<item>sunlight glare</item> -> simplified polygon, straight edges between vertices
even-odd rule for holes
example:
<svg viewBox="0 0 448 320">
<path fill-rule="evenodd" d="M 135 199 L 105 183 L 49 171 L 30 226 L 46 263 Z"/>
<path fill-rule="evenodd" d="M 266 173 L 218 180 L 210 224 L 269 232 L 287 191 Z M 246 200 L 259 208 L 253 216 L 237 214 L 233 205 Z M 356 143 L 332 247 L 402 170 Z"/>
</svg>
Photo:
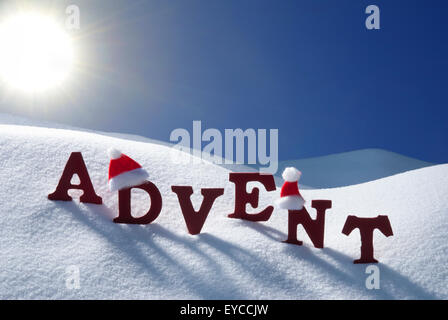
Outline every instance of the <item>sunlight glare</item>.
<svg viewBox="0 0 448 320">
<path fill-rule="evenodd" d="M 73 66 L 74 56 L 72 42 L 68 34 L 49 17 L 37 14 L 28 13 L 26 14 L 18 14 L 0 23 L 0 76 L 2 81 L 14 88 L 29 92 L 39 92 L 48 90 L 62 84 L 69 74 Z"/>
</svg>

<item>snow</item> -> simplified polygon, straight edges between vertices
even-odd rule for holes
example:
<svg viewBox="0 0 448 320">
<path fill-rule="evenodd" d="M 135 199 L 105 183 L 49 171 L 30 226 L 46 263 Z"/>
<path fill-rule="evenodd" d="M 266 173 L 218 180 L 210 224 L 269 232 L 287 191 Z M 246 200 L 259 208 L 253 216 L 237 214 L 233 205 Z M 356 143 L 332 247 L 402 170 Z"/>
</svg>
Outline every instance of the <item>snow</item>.
<svg viewBox="0 0 448 320">
<path fill-rule="evenodd" d="M 328 199 L 333 201 L 333 208 L 327 211 L 325 249 L 315 249 L 300 226 L 298 235 L 305 242 L 303 247 L 281 243 L 287 236 L 287 212 L 276 209 L 268 222 L 260 223 L 231 219 L 226 216 L 233 211 L 234 187 L 228 180 L 229 170 L 208 162 L 194 161 L 183 163 L 174 159 L 193 160 L 190 156 L 178 153 L 167 146 L 132 137 L 33 125 L 32 121 L 18 125 L 10 118 L 0 117 L 0 225 L 0 299 L 7 299 L 248 299 L 448 299 L 447 195 L 448 191 L 448 165 L 429 166 L 358 185 L 329 189 L 302 190 L 308 210 L 314 218 L 316 212 L 309 206 L 312 199 Z M 163 210 L 155 222 L 146 226 L 117 224 L 111 221 L 117 214 L 117 194 L 107 190 L 108 147 L 117 148 L 139 162 L 148 172 L 151 180 L 159 189 L 163 198 Z M 348 237 L 340 233 L 348 214 L 360 216 L 388 215 L 395 235 L 389 239 L 375 231 L 375 257 L 380 260 L 381 290 L 368 290 L 365 285 L 367 265 L 353 265 L 353 260 L 359 258 L 359 232 L 355 231 Z M 71 151 L 81 151 L 97 194 L 103 198 L 104 205 L 80 204 L 77 198 L 81 192 L 69 191 L 76 199 L 72 202 L 49 201 L 46 196 L 54 190 Z M 216 200 L 200 235 L 188 235 L 176 196 L 171 190 L 171 185 L 192 185 L 194 189 L 193 203 L 197 210 L 202 200 L 200 188 L 224 187 L 225 194 Z M 132 211 L 136 214 L 146 212 L 148 205 L 147 194 L 133 191 Z M 80 289 L 66 288 L 67 270 L 71 265 L 80 269 Z M 259 210 L 272 203 L 279 197 L 279 191 L 268 193 L 261 188 Z M 308 168 L 299 167 L 305 179 Z"/>
<path fill-rule="evenodd" d="M 375 180 L 412 170 L 423 168 L 434 164 L 401 155 L 390 151 L 379 149 L 363 149 L 354 151 L 319 157 L 295 160 L 283 161 L 279 162 L 279 168 L 278 173 L 281 173 L 284 168 L 289 167 L 298 167 L 304 174 L 299 182 L 309 188 L 332 188 L 353 185 Z M 280 174 L 277 174 L 277 184 L 281 179 Z"/>
</svg>

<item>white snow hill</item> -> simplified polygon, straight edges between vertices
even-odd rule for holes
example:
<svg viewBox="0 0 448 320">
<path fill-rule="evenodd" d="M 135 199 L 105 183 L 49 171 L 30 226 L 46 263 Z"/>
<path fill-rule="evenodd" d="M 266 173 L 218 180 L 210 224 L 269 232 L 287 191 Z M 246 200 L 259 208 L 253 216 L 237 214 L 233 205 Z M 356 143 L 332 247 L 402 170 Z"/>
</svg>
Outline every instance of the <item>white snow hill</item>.
<svg viewBox="0 0 448 320">
<path fill-rule="evenodd" d="M 397 153 L 381 149 L 364 149 L 354 151 L 341 153 L 318 157 L 295 160 L 281 161 L 279 164 L 279 168 L 276 181 L 281 183 L 281 172 L 287 167 L 292 166 L 300 169 L 303 173 L 300 183 L 310 188 L 333 188 L 358 184 L 375 180 L 391 176 L 397 174 L 434 165 L 435 164 L 404 156 Z"/>
<path fill-rule="evenodd" d="M 315 249 L 300 226 L 298 235 L 305 242 L 303 247 L 281 243 L 287 236 L 287 213 L 276 209 L 269 221 L 262 223 L 242 221 L 228 218 L 234 203 L 234 185 L 228 181 L 229 170 L 210 163 L 198 161 L 178 161 L 178 156 L 190 160 L 189 156 L 178 154 L 166 145 L 91 132 L 2 122 L 0 126 L 0 299 L 403 299 L 448 299 L 448 165 L 429 166 L 362 184 L 330 189 L 303 190 L 309 213 L 315 217 L 315 211 L 308 206 L 313 199 L 331 199 L 334 207 L 326 212 L 325 249 Z M 118 148 L 140 163 L 150 173 L 150 179 L 159 189 L 163 198 L 163 208 L 159 217 L 150 225 L 124 225 L 111 222 L 118 212 L 117 194 L 107 191 L 108 147 Z M 360 253 L 359 232 L 355 231 L 348 237 L 340 233 L 348 214 L 369 217 L 388 214 L 395 236 L 387 238 L 375 231 L 375 256 L 379 261 L 381 287 L 378 291 L 366 289 L 366 265 L 353 265 Z M 72 151 L 81 151 L 97 194 L 103 198 L 103 205 L 80 204 L 78 191 L 70 191 L 75 200 L 71 202 L 49 201 L 46 196 L 54 191 L 69 156 Z M 176 196 L 171 190 L 171 185 L 191 185 L 194 189 L 193 204 L 197 210 L 202 200 L 200 188 L 224 187 L 226 192 L 214 203 L 200 235 L 188 235 Z M 149 205 L 146 193 L 133 192 L 132 209 L 135 214 L 146 212 Z M 259 209 L 275 202 L 280 191 L 267 192 L 261 187 Z M 79 289 L 66 286 L 71 270 L 79 270 Z"/>
</svg>

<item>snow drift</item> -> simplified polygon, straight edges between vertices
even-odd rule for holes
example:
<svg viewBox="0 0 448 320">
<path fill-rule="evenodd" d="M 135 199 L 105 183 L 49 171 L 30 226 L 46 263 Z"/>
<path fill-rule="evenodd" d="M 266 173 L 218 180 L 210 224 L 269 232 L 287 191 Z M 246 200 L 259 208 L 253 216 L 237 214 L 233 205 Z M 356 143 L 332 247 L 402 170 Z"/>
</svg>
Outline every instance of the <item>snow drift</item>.
<svg viewBox="0 0 448 320">
<path fill-rule="evenodd" d="M 269 222 L 258 223 L 229 219 L 226 214 L 233 212 L 234 190 L 228 179 L 229 170 L 207 162 L 195 161 L 172 161 L 173 151 L 168 146 L 81 131 L 8 124 L 0 125 L 0 298 L 5 299 L 143 299 L 448 299 L 448 293 L 448 230 L 448 165 L 433 166 L 354 186 L 324 190 L 303 190 L 302 194 L 307 201 L 307 209 L 313 217 L 316 211 L 308 206 L 312 199 L 330 199 L 334 205 L 326 214 L 325 250 L 315 249 L 300 226 L 298 238 L 305 241 L 302 247 L 282 243 L 287 237 L 287 212 L 275 210 Z M 117 194 L 107 190 L 108 147 L 118 148 L 138 161 L 149 173 L 151 181 L 156 184 L 163 196 L 163 210 L 155 222 L 146 226 L 113 224 L 112 220 L 117 214 Z M 369 217 L 388 214 L 394 233 L 390 239 L 375 232 L 375 257 L 380 260 L 381 290 L 366 290 L 366 265 L 353 265 L 353 260 L 359 257 L 359 233 L 355 232 L 348 237 L 340 233 L 348 214 Z M 71 151 L 81 151 L 96 191 L 103 199 L 103 205 L 80 204 L 76 198 L 80 192 L 70 191 L 76 200 L 72 202 L 49 201 L 46 196 L 54 190 Z M 196 210 L 202 200 L 200 188 L 225 187 L 225 194 L 216 200 L 199 236 L 188 235 L 176 195 L 170 189 L 171 185 L 192 185 L 195 191 L 192 200 Z M 72 265 L 80 269 L 80 289 L 66 288 L 67 270 Z M 133 191 L 132 212 L 146 212 L 148 204 L 147 195 Z M 269 193 L 260 189 L 260 209 L 272 203 L 279 197 L 279 190 Z M 179 158 L 191 160 L 189 155 L 178 154 Z"/>
<path fill-rule="evenodd" d="M 308 188 L 332 188 L 353 185 L 371 181 L 387 177 L 408 171 L 422 168 L 434 165 L 431 163 L 408 157 L 392 152 L 380 149 L 363 149 L 354 151 L 319 157 L 296 160 L 283 161 L 279 163 L 279 168 L 278 172 L 281 173 L 284 168 L 292 166 L 299 168 L 305 173 L 300 182 Z M 276 181 L 278 184 L 281 178 L 277 177 Z"/>
</svg>

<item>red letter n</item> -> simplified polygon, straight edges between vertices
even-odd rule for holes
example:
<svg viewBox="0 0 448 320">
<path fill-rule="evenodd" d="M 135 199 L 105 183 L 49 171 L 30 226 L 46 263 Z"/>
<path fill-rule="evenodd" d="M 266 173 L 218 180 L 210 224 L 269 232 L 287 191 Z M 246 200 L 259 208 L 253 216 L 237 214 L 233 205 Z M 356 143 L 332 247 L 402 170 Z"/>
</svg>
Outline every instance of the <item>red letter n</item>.
<svg viewBox="0 0 448 320">
<path fill-rule="evenodd" d="M 250 204 L 254 208 L 258 208 L 259 194 L 259 188 L 254 187 L 252 192 L 248 193 L 247 190 L 247 183 L 253 181 L 260 182 L 265 187 L 267 191 L 272 191 L 276 190 L 275 182 L 273 176 L 269 174 L 251 173 L 229 173 L 229 180 L 235 184 L 235 208 L 234 213 L 228 215 L 228 217 L 252 221 L 268 221 L 274 209 L 272 206 L 269 206 L 262 211 L 256 214 L 248 214 L 246 211 L 246 204 Z"/>
<path fill-rule="evenodd" d="M 312 219 L 309 214 L 305 207 L 301 210 L 297 211 L 293 210 L 289 210 L 288 215 L 288 239 L 284 242 L 292 244 L 301 245 L 304 242 L 297 240 L 297 227 L 300 223 L 304 228 L 309 237 L 316 248 L 324 248 L 324 242 L 325 214 L 327 209 L 332 208 L 332 202 L 329 200 L 312 200 L 312 207 L 317 210 L 317 215 L 315 220 Z"/>
<path fill-rule="evenodd" d="M 80 198 L 80 202 L 98 204 L 102 204 L 102 198 L 98 196 L 95 192 L 84 161 L 81 152 L 72 152 L 67 162 L 64 170 L 57 187 L 53 193 L 48 195 L 49 200 L 71 201 L 73 199 L 68 194 L 68 190 L 75 189 L 83 190 L 84 192 Z M 71 183 L 72 176 L 76 174 L 77 174 L 79 178 L 80 182 L 77 186 Z"/>
</svg>

